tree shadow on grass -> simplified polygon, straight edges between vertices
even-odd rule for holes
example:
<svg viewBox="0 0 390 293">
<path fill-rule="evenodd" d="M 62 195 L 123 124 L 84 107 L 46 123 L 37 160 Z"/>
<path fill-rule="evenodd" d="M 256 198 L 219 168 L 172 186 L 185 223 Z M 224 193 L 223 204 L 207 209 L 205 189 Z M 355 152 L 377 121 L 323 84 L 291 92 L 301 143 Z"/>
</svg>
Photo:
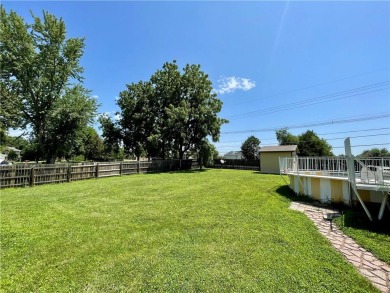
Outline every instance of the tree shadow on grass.
<svg viewBox="0 0 390 293">
<path fill-rule="evenodd" d="M 151 171 L 141 174 L 152 174 L 156 175 L 171 174 L 193 174 L 206 172 L 209 170 L 205 169 L 193 169 L 189 170 L 180 170 L 162 171 Z"/>
<path fill-rule="evenodd" d="M 309 197 L 304 195 L 298 195 L 287 185 L 282 185 L 284 186 L 279 186 L 275 191 L 275 192 L 284 197 L 292 201 L 296 202 L 300 202 L 311 203 L 314 205 L 324 205 L 320 203 L 320 202 Z"/>
<path fill-rule="evenodd" d="M 210 169 L 201 168 L 203 169 L 198 169 L 184 170 L 180 170 L 168 172 L 172 174 L 182 173 L 186 173 L 190 174 L 195 173 L 199 173 L 208 172 L 209 170 Z"/>
</svg>

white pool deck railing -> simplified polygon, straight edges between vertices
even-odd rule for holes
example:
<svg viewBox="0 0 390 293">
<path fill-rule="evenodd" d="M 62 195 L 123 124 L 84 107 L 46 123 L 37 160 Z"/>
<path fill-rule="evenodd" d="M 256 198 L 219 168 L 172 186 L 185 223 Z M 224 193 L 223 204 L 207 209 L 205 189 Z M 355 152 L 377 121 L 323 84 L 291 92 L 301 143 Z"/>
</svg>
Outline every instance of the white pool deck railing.
<svg viewBox="0 0 390 293">
<path fill-rule="evenodd" d="M 280 174 L 296 177 L 303 187 L 303 184 L 300 178 L 308 177 L 315 178 L 325 178 L 331 180 L 337 180 L 348 181 L 350 187 L 365 211 L 371 222 L 373 219 L 362 199 L 359 191 L 366 190 L 376 192 L 381 198 L 381 203 L 378 218 L 381 221 L 386 205 L 390 211 L 390 206 L 388 199 L 390 196 L 390 157 L 376 158 L 358 158 L 350 156 L 348 157 L 295 157 L 279 158 Z"/>
<path fill-rule="evenodd" d="M 279 159 L 280 171 L 281 174 L 286 174 L 313 177 L 336 177 L 342 180 L 348 180 L 348 171 L 346 158 L 342 157 L 288 157 Z M 354 158 L 354 168 L 356 184 L 359 185 L 366 185 L 368 189 L 377 190 L 390 191 L 390 157 L 383 158 Z"/>
</svg>

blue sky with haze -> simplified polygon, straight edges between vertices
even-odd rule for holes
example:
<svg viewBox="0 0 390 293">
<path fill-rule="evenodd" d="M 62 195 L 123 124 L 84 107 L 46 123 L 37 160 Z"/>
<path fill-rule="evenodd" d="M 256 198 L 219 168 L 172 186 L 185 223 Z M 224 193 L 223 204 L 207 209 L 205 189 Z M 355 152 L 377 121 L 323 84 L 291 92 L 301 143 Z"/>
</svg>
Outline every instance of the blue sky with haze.
<svg viewBox="0 0 390 293">
<path fill-rule="evenodd" d="M 221 155 L 232 150 L 239 150 L 242 143 L 248 136 L 254 135 L 262 141 L 261 145 L 277 144 L 275 130 L 286 126 L 292 134 L 299 134 L 310 128 L 330 142 L 336 155 L 344 152 L 342 139 L 350 135 L 352 146 L 367 145 L 352 148 L 355 155 L 366 149 L 377 147 L 390 149 L 390 99 L 389 95 L 390 65 L 390 2 L 350 2 L 346 1 L 322 2 L 135 2 L 128 1 L 110 2 L 96 1 L 26 2 L 2 1 L 7 10 L 13 9 L 27 21 L 31 22 L 30 9 L 39 17 L 44 9 L 65 20 L 69 37 L 86 37 L 86 47 L 81 63 L 84 68 L 85 86 L 91 90 L 101 105 L 98 112 L 113 114 L 118 110 L 114 100 L 128 83 L 146 80 L 167 61 L 176 60 L 181 69 L 188 63 L 199 64 L 208 75 L 219 97 L 224 103 L 220 116 L 229 119 L 230 123 L 222 126 L 220 142 L 215 144 Z"/>
</svg>

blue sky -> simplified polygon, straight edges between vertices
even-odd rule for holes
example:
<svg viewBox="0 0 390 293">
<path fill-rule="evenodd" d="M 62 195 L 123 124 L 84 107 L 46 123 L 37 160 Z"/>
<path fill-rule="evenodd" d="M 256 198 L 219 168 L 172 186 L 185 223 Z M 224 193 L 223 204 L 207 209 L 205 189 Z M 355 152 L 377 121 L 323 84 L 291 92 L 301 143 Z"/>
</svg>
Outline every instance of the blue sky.
<svg viewBox="0 0 390 293">
<path fill-rule="evenodd" d="M 7 10 L 13 9 L 27 21 L 31 23 L 30 10 L 40 17 L 43 9 L 63 18 L 67 27 L 69 37 L 86 37 L 86 47 L 81 63 L 84 68 L 85 86 L 91 90 L 101 105 L 98 112 L 114 114 L 118 109 L 114 100 L 128 83 L 146 80 L 167 61 L 176 60 L 181 69 L 187 64 L 199 64 L 209 77 L 224 104 L 220 116 L 229 119 L 230 123 L 222 126 L 220 142 L 215 144 L 221 155 L 232 150 L 239 150 L 242 143 L 248 136 L 254 135 L 262 141 L 261 145 L 276 145 L 275 130 L 286 126 L 292 134 L 299 134 L 309 129 L 313 130 L 330 143 L 335 154 L 343 154 L 343 138 L 350 136 L 354 155 L 359 154 L 364 149 L 375 147 L 390 149 L 390 97 L 389 93 L 390 69 L 390 2 L 346 2 L 342 1 L 326 2 L 134 2 L 127 1 L 111 2 L 93 1 L 29 2 L 2 1 Z M 385 118 L 373 119 L 380 116 Z"/>
</svg>

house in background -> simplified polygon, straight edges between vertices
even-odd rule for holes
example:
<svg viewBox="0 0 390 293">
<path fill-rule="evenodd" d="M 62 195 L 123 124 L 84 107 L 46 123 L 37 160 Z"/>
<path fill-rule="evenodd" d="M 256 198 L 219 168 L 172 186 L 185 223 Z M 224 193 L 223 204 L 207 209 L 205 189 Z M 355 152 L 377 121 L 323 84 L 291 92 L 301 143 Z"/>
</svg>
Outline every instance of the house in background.
<svg viewBox="0 0 390 293">
<path fill-rule="evenodd" d="M 17 160 L 20 160 L 21 156 L 21 150 L 18 149 L 14 147 L 10 147 L 8 146 L 6 147 L 5 147 L 3 151 L 3 155 L 5 155 L 5 158 L 8 159 L 8 155 L 12 150 L 17 156 Z"/>
<path fill-rule="evenodd" d="M 231 151 L 227 153 L 222 157 L 225 159 L 243 159 L 244 157 L 241 151 Z"/>
<path fill-rule="evenodd" d="M 6 161 L 7 159 L 7 155 L 5 154 L 1 154 L 0 152 L 0 162 Z"/>
<path fill-rule="evenodd" d="M 297 155 L 297 145 L 284 145 L 280 146 L 265 146 L 261 148 L 259 152 L 260 154 L 260 173 L 269 173 L 278 174 L 280 173 L 279 162 L 279 157 L 292 157 Z"/>
</svg>

